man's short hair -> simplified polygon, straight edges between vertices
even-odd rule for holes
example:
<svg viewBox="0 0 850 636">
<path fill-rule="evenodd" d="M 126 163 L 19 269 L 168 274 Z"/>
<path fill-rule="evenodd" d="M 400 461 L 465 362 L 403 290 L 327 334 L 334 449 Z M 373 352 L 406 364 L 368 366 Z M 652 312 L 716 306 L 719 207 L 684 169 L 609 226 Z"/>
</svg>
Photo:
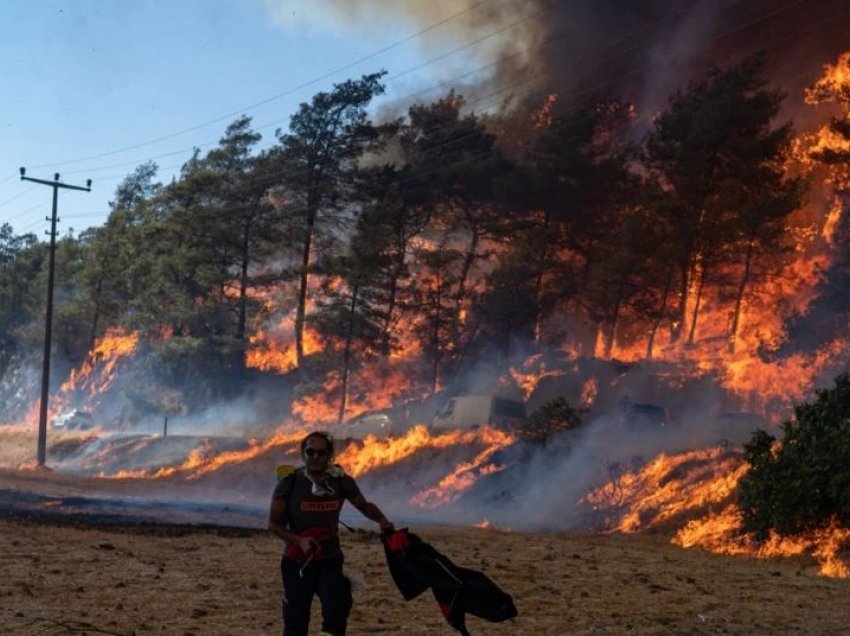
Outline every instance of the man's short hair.
<svg viewBox="0 0 850 636">
<path fill-rule="evenodd" d="M 334 447 L 333 440 L 329 432 L 323 431 L 313 431 L 303 438 L 300 445 L 300 452 L 303 454 L 306 449 L 308 441 L 312 438 L 317 438 L 325 440 L 329 458 L 334 456 Z"/>
</svg>

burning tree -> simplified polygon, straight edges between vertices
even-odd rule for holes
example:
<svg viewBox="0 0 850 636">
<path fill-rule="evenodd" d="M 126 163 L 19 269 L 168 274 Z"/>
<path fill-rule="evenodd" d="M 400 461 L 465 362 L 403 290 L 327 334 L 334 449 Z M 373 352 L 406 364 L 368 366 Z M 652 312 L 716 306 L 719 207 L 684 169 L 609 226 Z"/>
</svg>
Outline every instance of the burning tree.
<svg viewBox="0 0 850 636">
<path fill-rule="evenodd" d="M 610 279 L 602 270 L 618 241 L 620 224 L 635 193 L 635 179 L 629 168 L 630 150 L 619 135 L 630 123 L 631 111 L 627 105 L 616 102 L 597 103 L 592 100 L 581 104 L 565 115 L 553 118 L 538 134 L 523 158 L 511 189 L 518 205 L 525 211 L 514 230 L 514 244 L 532 259 L 526 266 L 534 268 L 538 318 L 535 334 L 539 341 L 541 334 L 540 322 L 547 312 L 557 308 L 563 311 L 570 305 L 591 315 L 590 320 L 598 326 L 614 316 L 596 302 L 608 295 Z M 604 305 L 616 305 L 618 299 Z"/>
<path fill-rule="evenodd" d="M 743 274 L 736 295 L 731 334 L 733 340 L 738 328 L 742 303 L 755 257 L 775 253 L 783 237 L 784 219 L 800 205 L 801 183 L 784 177 L 784 162 L 789 151 L 792 132 L 790 124 L 772 126 L 784 97 L 779 91 L 767 89 L 763 73 L 765 56 L 759 54 L 728 70 L 714 69 L 703 82 L 695 83 L 673 97 L 667 110 L 656 119 L 646 150 L 648 163 L 666 195 L 662 212 L 671 229 L 670 264 L 677 269 L 679 289 L 672 336 L 675 342 L 687 326 L 687 344 L 694 344 L 697 323 L 707 284 L 717 277 L 737 253 L 744 252 Z"/>
<path fill-rule="evenodd" d="M 321 230 L 331 234 L 339 230 L 341 214 L 348 202 L 358 162 L 372 143 L 379 139 L 379 131 L 368 119 L 366 108 L 373 97 L 385 91 L 380 79 L 385 73 L 377 73 L 336 85 L 332 91 L 315 94 L 310 104 L 304 103 L 291 119 L 289 133 L 278 132 L 280 146 L 274 153 L 281 176 L 278 195 L 285 201 L 285 210 L 301 243 L 301 256 L 298 271 L 299 285 L 295 324 L 296 357 L 299 366 L 304 358 L 304 332 L 306 321 L 309 276 L 317 235 Z"/>
</svg>

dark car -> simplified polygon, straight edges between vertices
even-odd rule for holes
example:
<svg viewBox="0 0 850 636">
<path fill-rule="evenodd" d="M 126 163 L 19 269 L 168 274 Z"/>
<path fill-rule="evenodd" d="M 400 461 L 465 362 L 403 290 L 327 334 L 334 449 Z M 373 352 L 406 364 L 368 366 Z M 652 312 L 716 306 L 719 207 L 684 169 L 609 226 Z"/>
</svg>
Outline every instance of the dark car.
<svg viewBox="0 0 850 636">
<path fill-rule="evenodd" d="M 669 414 L 665 408 L 659 405 L 644 403 L 632 403 L 630 402 L 623 405 L 622 423 L 625 428 L 632 431 L 646 431 L 662 429 L 672 425 L 672 420 Z"/>
</svg>

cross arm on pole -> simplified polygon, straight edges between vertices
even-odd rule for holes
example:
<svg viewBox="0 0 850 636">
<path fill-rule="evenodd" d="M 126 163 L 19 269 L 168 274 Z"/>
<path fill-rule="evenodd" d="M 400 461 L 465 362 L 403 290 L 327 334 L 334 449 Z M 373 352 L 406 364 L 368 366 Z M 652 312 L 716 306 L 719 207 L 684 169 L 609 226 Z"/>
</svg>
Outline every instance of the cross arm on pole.
<svg viewBox="0 0 850 636">
<path fill-rule="evenodd" d="M 91 192 L 91 179 L 87 179 L 86 186 L 78 186 L 59 182 L 59 175 L 57 172 L 53 181 L 29 177 L 26 176 L 26 168 L 20 167 L 21 180 L 47 185 L 56 188 L 61 188 Z"/>
</svg>

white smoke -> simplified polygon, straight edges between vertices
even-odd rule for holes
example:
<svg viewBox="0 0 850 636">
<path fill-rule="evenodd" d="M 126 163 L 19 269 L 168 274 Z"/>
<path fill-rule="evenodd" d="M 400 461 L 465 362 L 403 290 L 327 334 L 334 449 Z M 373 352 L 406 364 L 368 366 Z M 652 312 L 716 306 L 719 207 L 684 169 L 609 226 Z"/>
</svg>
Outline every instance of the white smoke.
<svg viewBox="0 0 850 636">
<path fill-rule="evenodd" d="M 333 0 L 305 3 L 294 0 L 266 0 L 266 6 L 275 23 L 288 32 L 296 30 L 317 33 L 348 34 L 354 32 L 375 38 L 375 50 L 403 41 L 395 50 L 414 50 L 423 61 L 417 69 L 396 68 L 392 51 L 369 60 L 364 67 L 350 73 L 373 71 L 383 67 L 389 71 L 388 95 L 396 96 L 422 88 L 422 82 L 427 83 L 434 92 L 409 101 L 426 101 L 440 97 L 452 88 L 469 99 L 482 98 L 475 108 L 480 111 L 499 105 L 510 97 L 514 75 L 505 71 L 506 67 L 525 68 L 532 62 L 541 29 L 541 3 L 516 0 L 365 0 L 361 1 Z M 396 105 L 395 112 L 402 112 L 407 103 Z M 520 93 L 531 85 L 525 77 L 525 84 Z"/>
</svg>

